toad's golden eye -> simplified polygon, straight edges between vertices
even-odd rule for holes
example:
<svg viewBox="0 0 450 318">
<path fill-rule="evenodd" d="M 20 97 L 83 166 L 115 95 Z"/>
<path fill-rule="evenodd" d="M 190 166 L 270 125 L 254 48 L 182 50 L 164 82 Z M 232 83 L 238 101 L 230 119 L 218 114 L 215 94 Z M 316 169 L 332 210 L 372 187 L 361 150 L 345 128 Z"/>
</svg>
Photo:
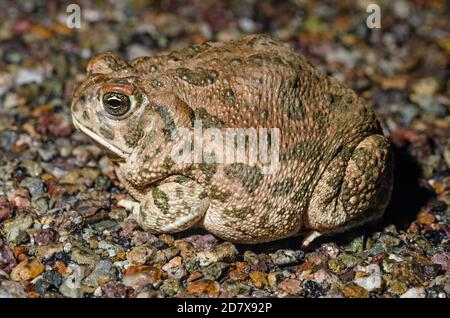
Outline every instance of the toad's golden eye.
<svg viewBox="0 0 450 318">
<path fill-rule="evenodd" d="M 130 99 L 127 95 L 115 92 L 108 92 L 103 95 L 102 100 L 103 106 L 106 111 L 113 116 L 121 116 L 127 113 L 130 109 L 131 104 Z"/>
</svg>

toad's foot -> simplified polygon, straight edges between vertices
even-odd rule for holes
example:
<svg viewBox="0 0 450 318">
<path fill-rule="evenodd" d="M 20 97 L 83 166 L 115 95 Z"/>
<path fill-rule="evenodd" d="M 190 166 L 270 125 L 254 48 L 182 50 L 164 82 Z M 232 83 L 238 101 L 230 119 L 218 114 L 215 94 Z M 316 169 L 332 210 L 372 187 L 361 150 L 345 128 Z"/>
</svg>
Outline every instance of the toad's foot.
<svg viewBox="0 0 450 318">
<path fill-rule="evenodd" d="M 320 232 L 316 231 L 312 231 L 308 233 L 307 234 L 303 239 L 302 243 L 302 247 L 305 248 L 309 246 L 313 241 L 322 235 Z"/>
<path fill-rule="evenodd" d="M 132 212 L 133 216 L 142 228 L 147 231 L 154 233 L 160 233 L 177 232 L 185 230 L 196 224 L 202 219 L 208 208 L 209 204 L 209 200 L 202 188 L 199 184 L 192 180 L 185 178 L 171 178 L 149 191 L 140 203 L 135 201 L 125 200 L 119 201 L 119 205 Z"/>
<path fill-rule="evenodd" d="M 117 206 L 122 207 L 127 211 L 132 213 L 134 215 L 138 215 L 141 211 L 141 206 L 139 202 L 132 200 L 124 199 L 122 199 L 117 202 Z"/>
</svg>

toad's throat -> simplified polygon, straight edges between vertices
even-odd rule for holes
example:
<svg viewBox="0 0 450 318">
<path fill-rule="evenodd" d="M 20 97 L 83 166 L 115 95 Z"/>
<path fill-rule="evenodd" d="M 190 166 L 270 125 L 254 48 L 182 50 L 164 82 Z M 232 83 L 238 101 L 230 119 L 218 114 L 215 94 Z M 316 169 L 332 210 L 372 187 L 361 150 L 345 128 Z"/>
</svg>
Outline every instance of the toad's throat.
<svg viewBox="0 0 450 318">
<path fill-rule="evenodd" d="M 88 128 L 84 126 L 76 119 L 74 115 L 72 115 L 72 118 L 75 128 L 79 130 L 85 134 L 93 140 L 113 153 L 123 159 L 125 159 L 131 154 L 129 153 L 124 151 L 115 146 L 100 136 L 96 134 L 91 130 Z"/>
</svg>

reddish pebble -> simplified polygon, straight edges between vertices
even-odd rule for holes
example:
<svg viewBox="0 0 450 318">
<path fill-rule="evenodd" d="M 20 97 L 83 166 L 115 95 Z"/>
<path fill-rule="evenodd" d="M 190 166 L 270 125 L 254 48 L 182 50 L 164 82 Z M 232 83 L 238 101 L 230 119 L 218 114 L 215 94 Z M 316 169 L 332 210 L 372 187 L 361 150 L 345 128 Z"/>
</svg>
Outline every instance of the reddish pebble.
<svg viewBox="0 0 450 318">
<path fill-rule="evenodd" d="M 289 294 L 293 294 L 292 295 L 300 293 L 302 289 L 301 283 L 299 280 L 295 279 L 286 279 L 279 284 L 278 283 L 278 288 L 283 290 Z"/>
<path fill-rule="evenodd" d="M 440 254 L 435 254 L 431 259 L 431 260 L 434 264 L 438 264 L 441 265 L 442 269 L 446 271 L 449 271 L 450 269 L 450 253 L 438 253 Z"/>
<path fill-rule="evenodd" d="M 0 221 L 2 221 L 8 218 L 12 215 L 12 211 L 10 202 L 4 197 L 0 197 Z"/>
<path fill-rule="evenodd" d="M 59 236 L 58 232 L 52 229 L 44 229 L 40 231 L 35 238 L 35 241 L 40 245 L 47 245 L 58 240 Z"/>
<path fill-rule="evenodd" d="M 17 262 L 12 251 L 7 244 L 3 244 L 1 245 L 0 246 L 0 269 L 8 273 L 17 265 Z"/>
<path fill-rule="evenodd" d="M 31 23 L 29 20 L 21 19 L 22 20 L 15 21 L 11 28 L 12 33 L 16 35 L 22 33 L 23 33 L 30 29 L 31 25 Z"/>
<path fill-rule="evenodd" d="M 203 294 L 207 294 L 212 297 L 217 297 L 219 294 L 219 284 L 215 281 L 199 280 L 201 281 L 196 281 L 191 283 L 187 285 L 186 289 L 187 293 L 192 295 L 196 295 L 198 296 Z"/>
<path fill-rule="evenodd" d="M 23 188 L 18 188 L 20 189 L 17 189 L 13 192 L 10 200 L 13 205 L 17 207 L 29 207 L 31 203 L 30 202 L 30 196 L 28 190 L 27 190 Z"/>
<path fill-rule="evenodd" d="M 188 282 L 190 282 L 194 281 L 203 277 L 203 273 L 198 271 L 195 271 L 190 274 L 190 275 L 187 279 Z"/>
<path fill-rule="evenodd" d="M 127 294 L 127 288 L 125 285 L 121 283 L 110 282 L 102 286 L 102 292 L 104 297 L 107 298 L 126 298 Z"/>
<path fill-rule="evenodd" d="M 16 258 L 23 254 L 27 254 L 28 250 L 26 247 L 22 246 L 15 246 L 13 250 L 13 253 Z"/>
</svg>

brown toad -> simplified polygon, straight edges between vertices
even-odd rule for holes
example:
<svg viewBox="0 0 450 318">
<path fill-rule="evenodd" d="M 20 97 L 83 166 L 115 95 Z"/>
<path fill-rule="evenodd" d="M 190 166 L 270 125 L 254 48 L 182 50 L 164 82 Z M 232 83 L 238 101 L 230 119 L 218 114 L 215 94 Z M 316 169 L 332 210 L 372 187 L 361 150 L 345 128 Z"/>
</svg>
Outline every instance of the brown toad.
<svg viewBox="0 0 450 318">
<path fill-rule="evenodd" d="M 379 124 L 372 109 L 350 89 L 315 69 L 305 58 L 283 44 L 263 35 L 251 35 L 237 41 L 196 45 L 177 51 L 152 57 L 143 57 L 127 62 L 114 53 L 101 54 L 91 59 L 87 65 L 88 77 L 75 92 L 72 105 L 72 115 L 75 126 L 107 151 L 114 164 L 117 176 L 136 201 L 123 201 L 122 205 L 132 210 L 135 218 L 144 229 L 156 233 L 181 231 L 198 224 L 216 235 L 230 241 L 245 243 L 266 242 L 309 231 L 309 240 L 320 234 L 336 233 L 379 218 L 387 206 L 392 188 L 393 163 L 389 143 L 382 135 Z M 208 139 L 217 132 L 226 135 L 230 130 L 242 128 L 278 133 L 257 135 L 271 144 L 266 153 L 275 158 L 276 168 L 268 172 L 266 162 L 259 153 L 256 160 L 219 160 L 219 150 L 206 151 Z M 240 145 L 241 154 L 250 156 L 254 134 L 249 133 L 240 139 L 232 134 L 231 145 Z M 181 153 L 180 143 L 186 147 L 189 160 L 175 160 Z M 203 147 L 199 155 L 182 131 Z M 215 129 L 208 137 L 195 134 L 200 122 L 200 132 Z M 219 141 L 225 144 L 226 136 Z"/>
</svg>

